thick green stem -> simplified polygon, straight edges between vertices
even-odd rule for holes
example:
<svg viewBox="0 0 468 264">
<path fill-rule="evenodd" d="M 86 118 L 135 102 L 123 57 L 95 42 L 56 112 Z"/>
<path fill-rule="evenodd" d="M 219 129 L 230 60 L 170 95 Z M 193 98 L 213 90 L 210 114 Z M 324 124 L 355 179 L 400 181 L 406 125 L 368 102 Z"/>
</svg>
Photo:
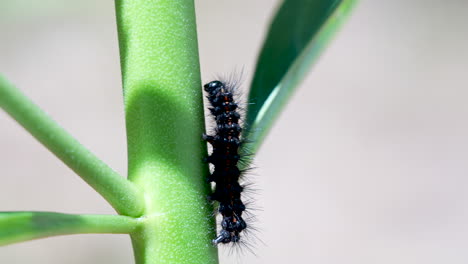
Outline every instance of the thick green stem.
<svg viewBox="0 0 468 264">
<path fill-rule="evenodd" d="M 137 264 L 170 263 L 217 263 L 217 250 L 209 242 L 214 236 L 214 222 L 211 216 L 212 208 L 207 201 L 206 196 L 210 188 L 205 180 L 207 173 L 207 165 L 202 163 L 202 159 L 206 152 L 206 144 L 200 139 L 204 129 L 204 123 L 194 5 L 193 0 L 116 0 L 116 5 L 126 117 L 127 135 L 128 143 L 129 179 L 139 186 L 145 193 L 145 222 L 140 231 L 132 236 Z"/>
<path fill-rule="evenodd" d="M 129 234 L 137 229 L 141 222 L 140 219 L 136 219 L 131 217 L 114 215 L 78 215 L 48 212 L 0 212 L 0 245 L 4 245 L 53 236 L 73 234 L 99 233 Z"/>
<path fill-rule="evenodd" d="M 132 216 L 137 216 L 141 215 L 143 208 L 142 197 L 135 185 L 118 174 L 77 141 L 20 91 L 0 76 L 0 107 L 4 109 L 7 113 L 21 125 L 33 136 L 67 165 L 108 201 L 120 214 Z"/>
</svg>

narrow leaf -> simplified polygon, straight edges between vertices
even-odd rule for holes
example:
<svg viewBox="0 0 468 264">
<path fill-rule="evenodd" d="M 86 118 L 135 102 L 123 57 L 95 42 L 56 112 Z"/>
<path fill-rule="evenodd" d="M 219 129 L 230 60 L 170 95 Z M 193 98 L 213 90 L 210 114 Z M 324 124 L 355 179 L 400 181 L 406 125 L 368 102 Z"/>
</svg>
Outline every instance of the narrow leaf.
<svg viewBox="0 0 468 264">
<path fill-rule="evenodd" d="M 252 104 L 249 105 L 246 123 L 249 130 L 249 139 L 253 142 L 249 147 L 253 153 L 258 149 L 267 133 L 297 86 L 317 59 L 333 35 L 350 12 L 356 0 L 285 0 L 273 20 L 264 43 L 257 63 L 255 75 L 251 85 L 249 100 Z"/>
<path fill-rule="evenodd" d="M 139 225 L 138 219 L 124 216 L 112 215 L 77 215 L 47 212 L 0 212 L 0 246 L 25 241 L 53 236 L 72 234 L 97 233 L 103 233 L 126 234 L 132 233 Z"/>
</svg>

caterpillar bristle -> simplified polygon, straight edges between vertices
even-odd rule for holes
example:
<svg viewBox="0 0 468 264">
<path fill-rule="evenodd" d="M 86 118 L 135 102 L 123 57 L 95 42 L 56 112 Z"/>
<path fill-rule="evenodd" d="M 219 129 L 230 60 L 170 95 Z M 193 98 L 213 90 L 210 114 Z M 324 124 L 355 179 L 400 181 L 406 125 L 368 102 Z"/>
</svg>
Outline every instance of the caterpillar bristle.
<svg viewBox="0 0 468 264">
<path fill-rule="evenodd" d="M 213 169 L 207 180 L 215 184 L 214 190 L 208 199 L 218 202 L 218 211 L 222 217 L 220 225 L 221 229 L 219 233 L 211 242 L 216 245 L 233 243 L 231 244 L 246 243 L 241 240 L 241 233 L 247 228 L 247 224 L 243 217 L 243 213 L 247 209 L 242 200 L 241 194 L 246 188 L 238 182 L 245 171 L 244 166 L 241 171 L 238 166 L 248 164 L 251 160 L 246 153 L 238 151 L 244 143 L 244 139 L 240 136 L 243 130 L 240 123 L 241 115 L 238 110 L 242 110 L 234 93 L 240 81 L 235 81 L 233 77 L 226 81 L 221 81 L 217 80 L 208 83 L 203 86 L 208 95 L 207 98 L 211 106 L 209 110 L 213 116 L 216 123 L 214 135 L 203 135 L 203 139 L 212 146 L 212 153 L 204 160 L 213 165 Z"/>
</svg>

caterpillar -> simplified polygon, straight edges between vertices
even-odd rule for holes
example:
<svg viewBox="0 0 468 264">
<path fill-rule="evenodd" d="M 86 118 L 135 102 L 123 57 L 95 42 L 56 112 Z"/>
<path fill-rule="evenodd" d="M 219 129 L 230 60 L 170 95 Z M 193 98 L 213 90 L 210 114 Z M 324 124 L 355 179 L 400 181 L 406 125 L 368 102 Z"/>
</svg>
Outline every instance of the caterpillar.
<svg viewBox="0 0 468 264">
<path fill-rule="evenodd" d="M 231 242 L 235 243 L 240 241 L 240 233 L 248 226 L 242 217 L 242 215 L 246 208 L 241 198 L 241 193 L 243 189 L 239 182 L 241 172 L 238 167 L 238 163 L 241 158 L 239 154 L 239 147 L 241 143 L 241 135 L 242 129 L 239 123 L 241 117 L 237 110 L 238 106 L 233 97 L 233 93 L 234 85 L 216 80 L 208 83 L 204 85 L 204 89 L 208 94 L 207 98 L 211 106 L 209 110 L 214 117 L 216 124 L 215 135 L 203 135 L 203 139 L 212 145 L 212 153 L 205 160 L 209 163 L 213 164 L 214 168 L 208 178 L 208 182 L 215 182 L 215 189 L 209 198 L 219 203 L 218 211 L 222 216 L 220 233 L 211 241 L 215 245 L 221 243 L 226 244 Z"/>
</svg>

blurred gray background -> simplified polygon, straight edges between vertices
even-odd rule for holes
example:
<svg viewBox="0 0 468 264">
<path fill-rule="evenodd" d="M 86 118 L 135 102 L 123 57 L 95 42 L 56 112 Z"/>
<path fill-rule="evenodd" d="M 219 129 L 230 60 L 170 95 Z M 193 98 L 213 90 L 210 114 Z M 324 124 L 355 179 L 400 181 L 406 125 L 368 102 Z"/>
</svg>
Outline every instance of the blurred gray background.
<svg viewBox="0 0 468 264">
<path fill-rule="evenodd" d="M 294 96 L 257 155 L 253 178 L 261 190 L 256 198 L 263 210 L 258 213 L 261 242 L 255 250 L 257 257 L 247 253 L 243 256 L 222 254 L 222 263 L 318 263 L 323 264 L 372 263 L 468 263 L 468 103 L 468 1 L 457 0 L 379 1 L 363 0 Z M 126 148 L 117 38 L 113 1 L 5 0 L 0 3 L 0 71 L 85 145 L 120 173 L 126 174 Z M 76 213 L 113 213 L 113 209 L 88 186 L 0 110 L 0 210 L 37 210 Z M 266 0 L 196 1 L 202 75 L 204 82 L 211 81 L 214 76 L 244 68 L 244 83 L 249 85 L 266 27 L 278 1 Z M 0 248 L 0 263 L 26 264 L 91 263 L 133 264 L 130 240 L 126 235 L 74 235 L 33 241 Z"/>
</svg>

